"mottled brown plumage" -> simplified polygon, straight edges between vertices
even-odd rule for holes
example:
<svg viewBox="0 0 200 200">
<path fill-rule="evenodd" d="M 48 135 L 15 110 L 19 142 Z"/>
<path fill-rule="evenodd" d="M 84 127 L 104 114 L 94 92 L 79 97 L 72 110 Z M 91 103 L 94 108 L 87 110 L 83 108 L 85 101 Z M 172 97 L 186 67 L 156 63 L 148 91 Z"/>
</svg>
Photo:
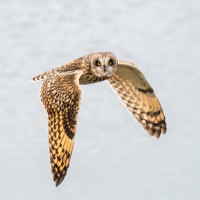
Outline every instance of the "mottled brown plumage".
<svg viewBox="0 0 200 200">
<path fill-rule="evenodd" d="M 50 159 L 53 176 L 56 186 L 60 184 L 66 175 L 72 153 L 74 143 L 74 139 L 76 131 L 76 126 L 80 100 L 81 96 L 80 84 L 89 84 L 105 80 L 107 79 L 129 110 L 148 132 L 150 135 L 154 135 L 158 138 L 160 134 L 166 132 L 166 124 L 164 114 L 157 98 L 153 90 L 147 81 L 144 76 L 134 64 L 120 61 L 116 59 L 115 55 L 109 52 L 97 52 L 79 58 L 60 67 L 55 68 L 51 70 L 33 78 L 32 81 L 44 80 L 41 89 L 41 100 L 48 114 L 49 149 L 50 153 Z"/>
<path fill-rule="evenodd" d="M 63 74 L 59 75 L 52 73 L 50 73 L 44 81 L 42 85 L 41 92 L 41 99 L 47 111 L 48 115 L 48 121 L 49 143 L 50 159 L 53 176 L 56 186 L 59 185 L 65 176 L 68 169 L 73 147 L 74 142 L 74 138 L 76 131 L 76 126 L 77 116 L 79 108 L 79 104 L 81 95 L 81 91 L 77 83 L 79 78 L 82 72 L 78 72 L 67 75 Z"/>
<path fill-rule="evenodd" d="M 107 79 L 120 97 L 122 101 L 127 107 L 128 109 L 142 125 L 148 132 L 151 136 L 154 135 L 159 139 L 161 132 L 164 133 L 166 132 L 166 124 L 164 114 L 161 107 L 159 102 L 152 88 L 144 76 L 134 64 L 120 61 L 118 63 L 118 68 L 115 74 L 111 78 Z"/>
</svg>

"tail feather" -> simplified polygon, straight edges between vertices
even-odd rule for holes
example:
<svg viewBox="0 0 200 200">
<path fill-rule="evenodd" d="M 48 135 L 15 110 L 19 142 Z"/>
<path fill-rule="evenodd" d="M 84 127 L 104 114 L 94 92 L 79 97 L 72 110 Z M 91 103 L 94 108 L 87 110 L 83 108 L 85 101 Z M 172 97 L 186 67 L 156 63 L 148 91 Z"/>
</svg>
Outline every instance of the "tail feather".
<svg viewBox="0 0 200 200">
<path fill-rule="evenodd" d="M 39 75 L 32 78 L 31 80 L 34 81 L 44 80 L 46 77 L 48 73 L 49 72 L 45 72 L 45 73 Z"/>
</svg>

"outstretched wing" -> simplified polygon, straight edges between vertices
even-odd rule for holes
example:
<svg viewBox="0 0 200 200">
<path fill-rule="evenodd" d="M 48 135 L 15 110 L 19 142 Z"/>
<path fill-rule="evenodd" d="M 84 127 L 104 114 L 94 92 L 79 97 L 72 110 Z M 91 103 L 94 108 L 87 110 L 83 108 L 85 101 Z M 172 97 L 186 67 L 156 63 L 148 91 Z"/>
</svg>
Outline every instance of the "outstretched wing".
<svg viewBox="0 0 200 200">
<path fill-rule="evenodd" d="M 142 73 L 134 64 L 126 62 L 120 61 L 118 63 L 118 68 L 116 72 L 112 77 L 108 79 L 109 82 L 118 94 L 123 102 L 129 110 L 148 132 L 151 136 L 154 135 L 159 139 L 160 134 L 166 132 L 166 126 L 165 117 L 163 111 L 159 102 L 152 88 Z"/>
<path fill-rule="evenodd" d="M 44 81 L 42 85 L 41 92 L 41 99 L 47 111 L 48 115 L 48 121 L 49 143 L 50 159 L 53 176 L 56 186 L 60 184 L 66 175 L 72 153 L 74 142 L 74 138 L 76 131 L 77 116 L 78 112 L 81 95 L 81 91 L 79 87 L 79 79 L 82 73 L 83 72 L 79 71 L 69 75 L 57 74 L 49 75 Z"/>
</svg>

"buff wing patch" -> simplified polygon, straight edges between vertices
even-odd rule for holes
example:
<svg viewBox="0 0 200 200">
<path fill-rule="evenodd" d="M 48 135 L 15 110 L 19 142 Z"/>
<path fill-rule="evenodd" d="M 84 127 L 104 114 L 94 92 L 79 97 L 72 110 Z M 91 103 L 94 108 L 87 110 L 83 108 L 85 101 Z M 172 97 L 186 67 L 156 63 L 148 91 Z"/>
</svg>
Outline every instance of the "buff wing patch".
<svg viewBox="0 0 200 200">
<path fill-rule="evenodd" d="M 152 88 L 142 73 L 134 64 L 126 62 L 118 61 L 118 68 L 115 74 L 110 78 L 108 80 L 111 85 L 120 97 L 123 103 L 127 106 L 128 110 L 132 113 L 139 123 L 141 123 L 143 127 L 147 130 L 150 135 L 159 138 L 161 133 L 166 133 L 166 126 L 165 117 L 162 109 L 158 99 L 155 94 Z"/>
<path fill-rule="evenodd" d="M 65 176 L 67 172 L 69 165 L 72 153 L 74 142 L 74 138 L 76 131 L 77 116 L 78 114 L 80 99 L 81 95 L 81 91 L 79 87 L 78 81 L 77 81 L 80 75 L 81 74 L 77 73 L 69 75 L 55 75 L 55 77 L 48 76 L 44 81 L 42 85 L 41 92 L 41 99 L 47 111 L 48 115 L 48 131 L 49 147 L 51 167 L 53 175 L 53 179 L 57 187 L 61 183 Z"/>
</svg>

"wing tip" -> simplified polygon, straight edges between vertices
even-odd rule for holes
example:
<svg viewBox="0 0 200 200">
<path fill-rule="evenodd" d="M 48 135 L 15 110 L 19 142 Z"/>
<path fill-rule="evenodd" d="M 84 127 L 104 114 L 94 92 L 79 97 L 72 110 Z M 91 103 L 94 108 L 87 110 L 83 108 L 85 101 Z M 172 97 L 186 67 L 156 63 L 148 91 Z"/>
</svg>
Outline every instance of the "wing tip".
<svg viewBox="0 0 200 200">
<path fill-rule="evenodd" d="M 157 124 L 151 124 L 153 123 L 149 124 L 145 124 L 147 125 L 142 124 L 145 130 L 147 130 L 147 131 L 150 136 L 154 136 L 158 139 L 160 138 L 161 134 L 166 134 L 166 131 L 167 129 L 165 121 L 164 121 L 162 122 L 161 122 Z"/>
<path fill-rule="evenodd" d="M 58 173 L 54 173 L 53 175 L 53 179 L 55 183 L 55 186 L 58 187 L 62 182 L 65 176 L 66 175 L 63 176 Z"/>
<path fill-rule="evenodd" d="M 57 187 L 61 184 L 65 177 L 67 173 L 68 167 L 69 169 L 69 164 L 65 167 L 64 168 L 61 172 L 58 167 L 53 163 L 51 165 L 51 169 L 53 176 L 53 181 L 55 182 L 55 186 Z"/>
<path fill-rule="evenodd" d="M 63 182 L 64 177 L 63 178 L 57 179 L 54 180 L 56 188 L 57 187 L 61 184 L 62 180 Z"/>
</svg>

